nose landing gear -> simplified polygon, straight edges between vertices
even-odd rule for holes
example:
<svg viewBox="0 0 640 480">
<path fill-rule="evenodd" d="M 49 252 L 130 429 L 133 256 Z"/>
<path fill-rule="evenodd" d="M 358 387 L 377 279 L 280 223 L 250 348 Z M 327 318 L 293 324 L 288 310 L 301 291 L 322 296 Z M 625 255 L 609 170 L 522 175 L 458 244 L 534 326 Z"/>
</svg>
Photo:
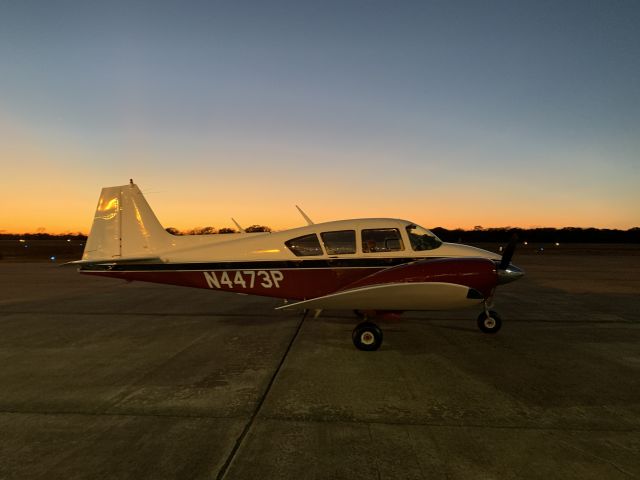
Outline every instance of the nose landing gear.
<svg viewBox="0 0 640 480">
<path fill-rule="evenodd" d="M 493 334 L 497 333 L 501 329 L 502 321 L 498 313 L 492 310 L 486 310 L 480 314 L 477 319 L 477 323 L 480 330 L 484 333 Z"/>
</svg>

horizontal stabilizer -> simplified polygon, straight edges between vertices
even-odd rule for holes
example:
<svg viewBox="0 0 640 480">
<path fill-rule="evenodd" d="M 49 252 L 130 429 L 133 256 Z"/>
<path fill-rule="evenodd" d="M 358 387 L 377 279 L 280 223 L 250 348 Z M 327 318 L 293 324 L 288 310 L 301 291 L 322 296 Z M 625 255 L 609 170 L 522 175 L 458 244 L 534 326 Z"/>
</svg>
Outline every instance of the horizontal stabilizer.
<svg viewBox="0 0 640 480">
<path fill-rule="evenodd" d="M 376 285 L 348 290 L 294 303 L 287 304 L 276 309 L 348 309 L 371 310 L 439 310 L 461 308 L 478 304 L 483 299 L 473 298 L 468 298 L 469 288 L 458 284 L 438 282 L 416 282 L 412 283 L 393 283 Z"/>
<path fill-rule="evenodd" d="M 105 259 L 83 260 L 78 260 L 65 263 L 60 266 L 70 265 L 85 266 L 103 264 L 103 265 L 114 264 L 146 263 L 163 263 L 160 257 L 141 257 L 135 258 L 111 258 Z"/>
</svg>

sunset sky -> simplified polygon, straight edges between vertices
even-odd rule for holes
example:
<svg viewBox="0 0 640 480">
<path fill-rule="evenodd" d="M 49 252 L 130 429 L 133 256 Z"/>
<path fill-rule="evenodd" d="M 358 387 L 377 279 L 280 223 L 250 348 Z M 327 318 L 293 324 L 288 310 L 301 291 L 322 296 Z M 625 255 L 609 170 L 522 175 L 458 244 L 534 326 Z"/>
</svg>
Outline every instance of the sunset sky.
<svg viewBox="0 0 640 480">
<path fill-rule="evenodd" d="M 634 1 L 434 1 L 255 1 L 125 1 L 0 1 L 0 231 L 32 232 L 42 228 L 51 233 L 89 230 L 101 187 L 125 184 L 133 177 L 164 225 L 185 229 L 197 226 L 231 227 L 231 215 L 245 225 L 262 224 L 280 229 L 304 224 L 293 204 L 299 204 L 315 222 L 358 217 L 395 217 L 409 219 L 426 227 L 575 226 L 625 229 L 640 225 L 640 2 Z"/>
</svg>

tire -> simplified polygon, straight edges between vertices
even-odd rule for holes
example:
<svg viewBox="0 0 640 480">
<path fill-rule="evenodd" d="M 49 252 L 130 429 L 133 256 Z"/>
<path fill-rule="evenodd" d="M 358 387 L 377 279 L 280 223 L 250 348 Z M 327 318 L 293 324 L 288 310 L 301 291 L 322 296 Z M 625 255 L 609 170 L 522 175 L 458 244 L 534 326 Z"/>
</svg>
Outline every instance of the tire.
<svg viewBox="0 0 640 480">
<path fill-rule="evenodd" d="M 383 337 L 382 331 L 376 324 L 369 322 L 362 322 L 354 328 L 352 335 L 353 342 L 356 348 L 363 351 L 374 351 L 379 349 L 382 343 Z"/>
<path fill-rule="evenodd" d="M 479 315 L 477 319 L 478 328 L 484 333 L 491 334 L 495 334 L 500 330 L 502 323 L 501 319 L 497 312 L 490 310 L 489 313 L 489 317 L 484 311 Z"/>
</svg>

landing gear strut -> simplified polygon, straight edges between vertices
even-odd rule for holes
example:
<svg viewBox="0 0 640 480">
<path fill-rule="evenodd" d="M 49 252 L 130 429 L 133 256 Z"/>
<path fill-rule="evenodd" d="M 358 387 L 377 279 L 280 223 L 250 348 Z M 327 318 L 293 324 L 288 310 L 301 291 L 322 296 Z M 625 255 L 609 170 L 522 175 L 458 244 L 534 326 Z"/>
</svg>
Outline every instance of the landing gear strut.
<svg viewBox="0 0 640 480">
<path fill-rule="evenodd" d="M 352 335 L 353 342 L 356 347 L 357 348 L 364 351 L 375 351 L 382 345 L 383 335 L 381 329 L 376 324 L 366 321 L 357 325 L 354 329 Z"/>
</svg>

